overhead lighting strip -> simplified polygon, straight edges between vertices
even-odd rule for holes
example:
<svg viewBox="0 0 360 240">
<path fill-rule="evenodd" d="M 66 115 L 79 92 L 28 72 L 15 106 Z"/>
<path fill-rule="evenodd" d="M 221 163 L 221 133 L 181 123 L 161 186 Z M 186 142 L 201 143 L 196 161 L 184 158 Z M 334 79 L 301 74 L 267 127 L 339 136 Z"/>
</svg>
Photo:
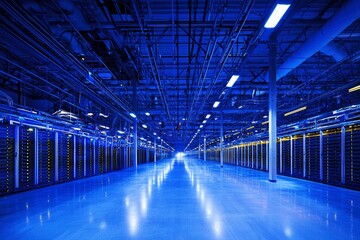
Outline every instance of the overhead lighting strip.
<svg viewBox="0 0 360 240">
<path fill-rule="evenodd" d="M 290 4 L 277 4 L 275 8 L 268 19 L 264 26 L 266 28 L 275 28 L 279 22 L 290 6 Z"/>
<path fill-rule="evenodd" d="M 302 111 L 306 110 L 307 108 L 307 106 L 305 106 L 300 108 L 299 108 L 289 112 L 285 113 L 284 116 L 288 116 L 299 112 Z"/>
</svg>

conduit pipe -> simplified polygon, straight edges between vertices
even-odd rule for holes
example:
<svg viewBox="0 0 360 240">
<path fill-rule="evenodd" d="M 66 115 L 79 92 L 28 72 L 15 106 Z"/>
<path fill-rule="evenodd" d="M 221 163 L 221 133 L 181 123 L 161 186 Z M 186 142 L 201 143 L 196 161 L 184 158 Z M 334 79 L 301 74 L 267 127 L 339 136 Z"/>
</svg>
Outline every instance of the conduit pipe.
<svg viewBox="0 0 360 240">
<path fill-rule="evenodd" d="M 326 24 L 319 30 L 315 33 L 291 56 L 277 69 L 277 74 L 276 79 L 278 80 L 285 76 L 294 69 L 300 65 L 318 51 L 322 49 L 337 36 L 342 32 L 355 21 L 360 17 L 360 11 L 355 9 L 360 9 L 360 0 L 347 0 L 344 4 L 336 13 L 332 18 L 328 20 Z M 269 73 L 267 73 L 265 78 L 267 82 L 269 79 Z"/>
</svg>

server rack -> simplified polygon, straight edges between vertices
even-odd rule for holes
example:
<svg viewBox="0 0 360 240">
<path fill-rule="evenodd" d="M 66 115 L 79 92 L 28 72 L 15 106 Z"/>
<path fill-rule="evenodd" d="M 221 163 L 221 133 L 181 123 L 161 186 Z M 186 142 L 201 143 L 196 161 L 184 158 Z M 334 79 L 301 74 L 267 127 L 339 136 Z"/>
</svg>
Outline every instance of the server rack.
<svg viewBox="0 0 360 240">
<path fill-rule="evenodd" d="M 0 123 L 0 195 L 8 194 L 14 191 L 15 187 L 15 172 L 14 174 L 15 168 L 14 160 L 15 154 L 14 156 L 15 144 L 15 130 L 14 126 L 11 126 L 7 124 Z"/>
<path fill-rule="evenodd" d="M 59 165 L 58 170 L 59 182 L 69 181 L 73 179 L 73 155 L 74 157 L 73 150 L 74 143 L 73 140 L 72 135 L 70 134 L 59 132 L 58 135 L 58 151 L 59 160 L 58 158 Z"/>
<path fill-rule="evenodd" d="M 324 163 L 323 170 L 324 182 L 335 185 L 341 185 L 341 128 L 336 128 L 334 129 L 330 129 L 323 132 L 323 165 Z"/>
<path fill-rule="evenodd" d="M 346 129 L 346 134 L 345 147 L 346 145 L 345 154 L 346 163 L 345 166 L 345 184 L 347 187 L 360 190 L 360 125 L 355 125 L 353 126 L 348 126 Z"/>
<path fill-rule="evenodd" d="M 291 142 L 291 138 L 289 137 L 285 137 L 281 139 L 282 146 L 281 151 L 282 156 L 283 168 L 282 174 L 290 176 L 291 174 L 291 146 L 290 148 Z"/>
<path fill-rule="evenodd" d="M 106 146 L 105 145 L 105 141 L 102 139 L 98 139 L 98 170 L 98 174 L 103 174 L 105 171 L 105 150 Z"/>
<path fill-rule="evenodd" d="M 35 155 L 35 139 L 34 128 L 25 127 L 20 125 L 19 132 L 19 189 L 22 190 L 34 187 L 35 183 L 35 161 L 34 163 Z"/>
<path fill-rule="evenodd" d="M 294 135 L 293 138 L 293 176 L 295 177 L 302 178 L 303 176 L 303 146 L 304 148 L 303 141 L 303 135 L 301 134 L 299 135 Z"/>
<path fill-rule="evenodd" d="M 307 163 L 306 168 L 306 178 L 315 181 L 320 181 L 320 132 L 314 132 L 310 133 L 306 133 L 306 162 Z"/>
<path fill-rule="evenodd" d="M 83 178 L 84 176 L 84 153 L 85 155 L 84 148 L 84 138 L 81 136 L 74 136 L 75 148 L 76 149 L 75 160 L 76 160 L 74 164 L 75 164 L 75 178 Z"/>
<path fill-rule="evenodd" d="M 53 184 L 55 181 L 55 160 L 54 162 L 55 156 L 55 132 L 42 129 L 38 129 L 38 153 L 39 151 L 38 158 L 39 165 L 38 174 L 38 185 L 43 186 Z"/>
</svg>

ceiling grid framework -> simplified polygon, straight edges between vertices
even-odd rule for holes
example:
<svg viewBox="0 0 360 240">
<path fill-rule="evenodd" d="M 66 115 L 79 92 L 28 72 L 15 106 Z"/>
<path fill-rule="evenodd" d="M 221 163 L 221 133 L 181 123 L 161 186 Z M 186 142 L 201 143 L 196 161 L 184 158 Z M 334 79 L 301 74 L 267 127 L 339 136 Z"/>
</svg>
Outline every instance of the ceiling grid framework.
<svg viewBox="0 0 360 240">
<path fill-rule="evenodd" d="M 220 111 L 223 115 L 226 141 L 238 141 L 268 131 L 266 121 L 268 110 L 268 87 L 267 74 L 269 66 L 268 45 L 270 36 L 276 36 L 278 45 L 277 66 L 280 76 L 277 83 L 278 91 L 278 126 L 284 126 L 343 108 L 359 104 L 359 91 L 349 92 L 349 89 L 360 84 L 360 26 L 359 13 L 355 11 L 347 20 L 338 16 L 347 8 L 358 9 L 356 0 L 291 0 L 281 1 L 259 0 L 199 0 L 189 1 L 173 0 L 169 1 L 161 0 L 146 1 L 140 0 L 61 0 L 45 1 L 29 0 L 1 1 L 0 77 L 1 91 L 16 103 L 51 114 L 62 108 L 79 116 L 78 124 L 90 125 L 103 124 L 110 126 L 109 133 L 124 129 L 131 130 L 132 120 L 129 113 L 135 113 L 139 123 L 148 127 L 139 131 L 140 136 L 151 140 L 155 134 L 178 150 L 198 148 L 199 142 L 193 138 L 207 135 L 207 141 L 215 143 L 219 136 L 219 125 Z M 263 28 L 276 3 L 290 4 L 289 10 L 274 29 Z M 333 21 L 343 25 L 319 50 L 312 41 L 318 33 L 328 38 L 328 28 L 335 28 Z M 304 106 L 308 107 L 299 114 L 284 117 L 285 113 Z M 313 52 L 296 64 L 298 54 L 312 49 Z M 240 76 L 231 88 L 225 86 L 233 75 Z M 109 118 L 89 117 L 88 113 L 107 113 Z M 220 101 L 219 108 L 213 108 L 214 101 Z M 137 100 L 134 104 L 134 93 Z M 2 97 L 2 103 L 7 99 Z"/>
</svg>

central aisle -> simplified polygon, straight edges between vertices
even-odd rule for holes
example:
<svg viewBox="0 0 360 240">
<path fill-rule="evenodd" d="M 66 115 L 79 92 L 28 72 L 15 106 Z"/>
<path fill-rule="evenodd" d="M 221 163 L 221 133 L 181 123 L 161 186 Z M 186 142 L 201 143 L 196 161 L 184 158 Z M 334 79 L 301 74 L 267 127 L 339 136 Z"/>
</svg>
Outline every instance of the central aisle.
<svg viewBox="0 0 360 240">
<path fill-rule="evenodd" d="M 0 231 L 2 239 L 182 239 L 356 239 L 360 234 L 360 192 L 289 178 L 281 177 L 276 184 L 267 181 L 267 173 L 226 165 L 221 169 L 217 163 L 200 161 L 191 159 L 171 159 L 155 164 L 140 165 L 137 170 L 129 169 L 104 175 L 0 198 Z"/>
</svg>

